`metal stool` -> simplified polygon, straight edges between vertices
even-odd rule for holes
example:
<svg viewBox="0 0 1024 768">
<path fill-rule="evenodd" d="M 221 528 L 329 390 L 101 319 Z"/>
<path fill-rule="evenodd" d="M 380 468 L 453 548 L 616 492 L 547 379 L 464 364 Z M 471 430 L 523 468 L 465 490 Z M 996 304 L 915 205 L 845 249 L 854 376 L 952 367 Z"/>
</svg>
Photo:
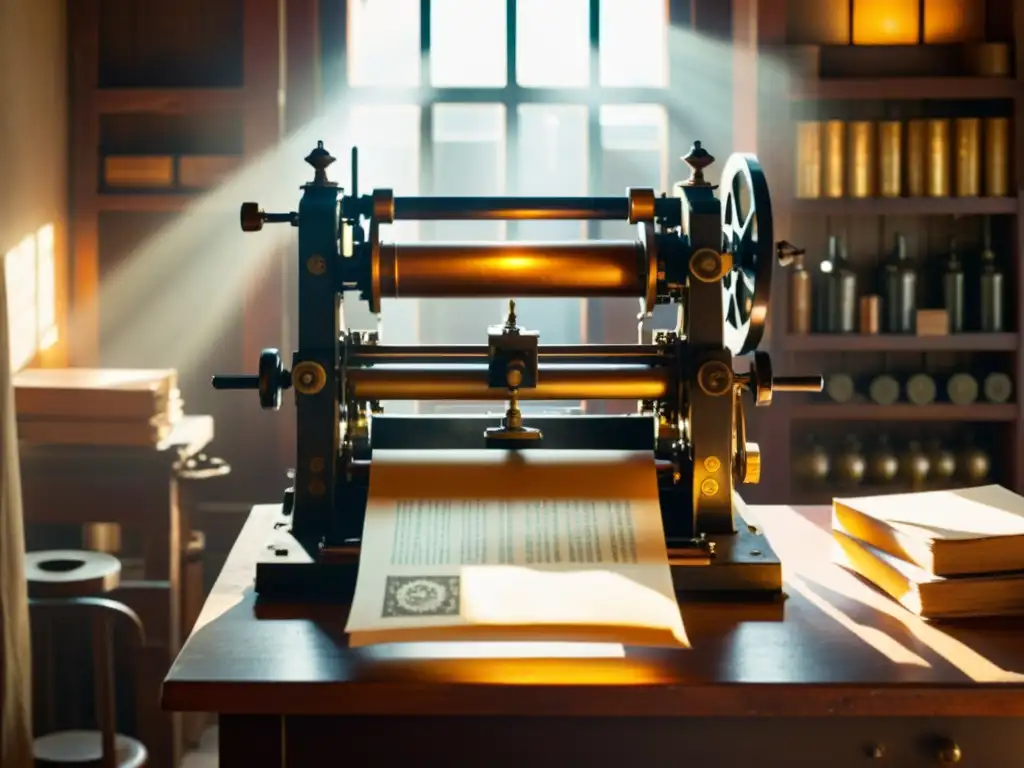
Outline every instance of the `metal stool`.
<svg viewBox="0 0 1024 768">
<path fill-rule="evenodd" d="M 116 708 L 113 651 L 114 628 L 123 624 L 140 648 L 144 642 L 142 623 L 137 614 L 121 602 L 99 596 L 118 587 L 121 568 L 118 559 L 104 553 L 73 550 L 54 550 L 26 553 L 25 568 L 29 594 L 29 606 L 34 623 L 49 622 L 58 617 L 81 620 L 91 627 L 96 716 L 100 730 L 70 730 L 56 732 L 34 739 L 34 755 L 37 766 L 99 766 L 103 768 L 138 768 L 146 764 L 148 755 L 145 746 L 137 740 L 116 732 Z"/>
</svg>

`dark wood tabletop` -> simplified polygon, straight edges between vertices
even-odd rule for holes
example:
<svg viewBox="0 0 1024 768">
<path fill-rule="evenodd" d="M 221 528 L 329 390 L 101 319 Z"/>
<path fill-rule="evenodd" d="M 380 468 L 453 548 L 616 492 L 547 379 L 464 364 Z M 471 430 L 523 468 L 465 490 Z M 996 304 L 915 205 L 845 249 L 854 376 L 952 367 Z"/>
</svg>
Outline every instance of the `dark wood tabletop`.
<svg viewBox="0 0 1024 768">
<path fill-rule="evenodd" d="M 830 562 L 829 507 L 761 506 L 750 509 L 784 563 L 786 598 L 775 606 L 698 602 L 681 605 L 691 649 L 679 650 L 550 644 L 524 658 L 522 645 L 486 645 L 485 655 L 474 644 L 456 643 L 346 648 L 344 606 L 292 606 L 267 613 L 256 605 L 253 584 L 257 554 L 266 544 L 277 506 L 257 506 L 253 510 L 192 633 L 165 680 L 162 700 L 166 709 L 241 714 L 451 715 L 734 716 L 1024 716 L 1024 621 L 979 622 L 941 626 L 922 621 L 850 573 Z"/>
</svg>

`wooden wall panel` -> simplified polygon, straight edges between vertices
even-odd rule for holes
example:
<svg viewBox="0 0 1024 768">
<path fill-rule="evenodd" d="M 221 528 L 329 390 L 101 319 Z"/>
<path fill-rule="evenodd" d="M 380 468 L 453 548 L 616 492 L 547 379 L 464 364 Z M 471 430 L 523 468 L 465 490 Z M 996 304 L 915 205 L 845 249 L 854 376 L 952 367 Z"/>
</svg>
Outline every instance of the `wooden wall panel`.
<svg viewBox="0 0 1024 768">
<path fill-rule="evenodd" d="M 66 13 L 64 0 L 33 0 L 33 2 L 0 5 L 0 166 L 6 193 L 0 206 L 0 257 L 26 237 L 48 224 L 54 225 L 59 342 L 40 356 L 39 364 L 63 365 L 67 352 L 67 150 Z M 9 295 L 19 290 L 17 285 L 8 285 Z"/>
<path fill-rule="evenodd" d="M 101 0 L 99 10 L 99 37 L 98 84 L 102 87 L 143 88 L 195 88 L 240 87 L 243 83 L 243 0 L 174 0 L 170 2 L 140 2 L 136 0 Z"/>
</svg>

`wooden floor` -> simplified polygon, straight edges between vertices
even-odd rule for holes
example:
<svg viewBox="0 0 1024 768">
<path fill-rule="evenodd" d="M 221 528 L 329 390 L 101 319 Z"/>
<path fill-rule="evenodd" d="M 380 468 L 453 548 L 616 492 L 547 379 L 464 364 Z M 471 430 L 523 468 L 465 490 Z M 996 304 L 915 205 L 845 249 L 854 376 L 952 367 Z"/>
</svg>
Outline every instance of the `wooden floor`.
<svg viewBox="0 0 1024 768">
<path fill-rule="evenodd" d="M 187 752 L 178 768 L 218 768 L 218 729 L 215 724 L 205 731 L 198 746 L 194 749 Z"/>
</svg>

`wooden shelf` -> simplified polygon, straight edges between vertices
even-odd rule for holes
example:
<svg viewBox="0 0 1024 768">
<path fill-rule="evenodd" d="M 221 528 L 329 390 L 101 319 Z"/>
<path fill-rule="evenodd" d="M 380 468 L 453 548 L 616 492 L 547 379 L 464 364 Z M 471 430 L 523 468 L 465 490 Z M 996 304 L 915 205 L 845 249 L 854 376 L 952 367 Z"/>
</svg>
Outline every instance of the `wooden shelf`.
<svg viewBox="0 0 1024 768">
<path fill-rule="evenodd" d="M 798 199 L 793 201 L 793 213 L 798 216 L 894 216 L 1010 215 L 1018 213 L 1018 200 L 1014 197 L 983 197 L 945 198 L 915 197 L 911 198 L 882 198 Z"/>
<path fill-rule="evenodd" d="M 94 111 L 99 114 L 109 114 L 139 112 L 162 114 L 180 114 L 192 112 L 207 112 L 241 110 L 244 102 L 244 90 L 240 88 L 178 89 L 171 88 L 161 89 L 143 89 L 99 88 L 94 91 Z"/>
<path fill-rule="evenodd" d="M 1010 422 L 1017 419 L 1018 409 L 1016 404 L 990 404 L 984 403 L 961 406 L 946 404 L 915 405 L 903 403 L 885 406 L 871 403 L 832 404 L 828 403 L 805 403 L 796 405 L 791 410 L 792 418 L 803 420 L 842 421 L 939 421 L 972 422 Z"/>
<path fill-rule="evenodd" d="M 102 211 L 131 212 L 180 212 L 196 200 L 198 196 L 193 193 L 125 193 L 101 194 L 97 195 L 97 210 Z"/>
<path fill-rule="evenodd" d="M 849 334 L 815 334 L 801 335 L 785 334 L 781 338 L 783 348 L 789 352 L 928 352 L 932 351 L 1005 352 L 1016 351 L 1018 347 L 1018 333 L 963 333 L 944 336 L 924 336 L 889 334 L 871 335 Z"/>
<path fill-rule="evenodd" d="M 968 99 L 973 100 L 1012 99 L 1017 98 L 1019 88 L 1016 80 L 1011 78 L 962 77 L 939 77 L 933 78 L 826 79 L 796 83 L 790 93 L 791 100 L 921 100 L 934 99 L 947 100 Z"/>
</svg>

